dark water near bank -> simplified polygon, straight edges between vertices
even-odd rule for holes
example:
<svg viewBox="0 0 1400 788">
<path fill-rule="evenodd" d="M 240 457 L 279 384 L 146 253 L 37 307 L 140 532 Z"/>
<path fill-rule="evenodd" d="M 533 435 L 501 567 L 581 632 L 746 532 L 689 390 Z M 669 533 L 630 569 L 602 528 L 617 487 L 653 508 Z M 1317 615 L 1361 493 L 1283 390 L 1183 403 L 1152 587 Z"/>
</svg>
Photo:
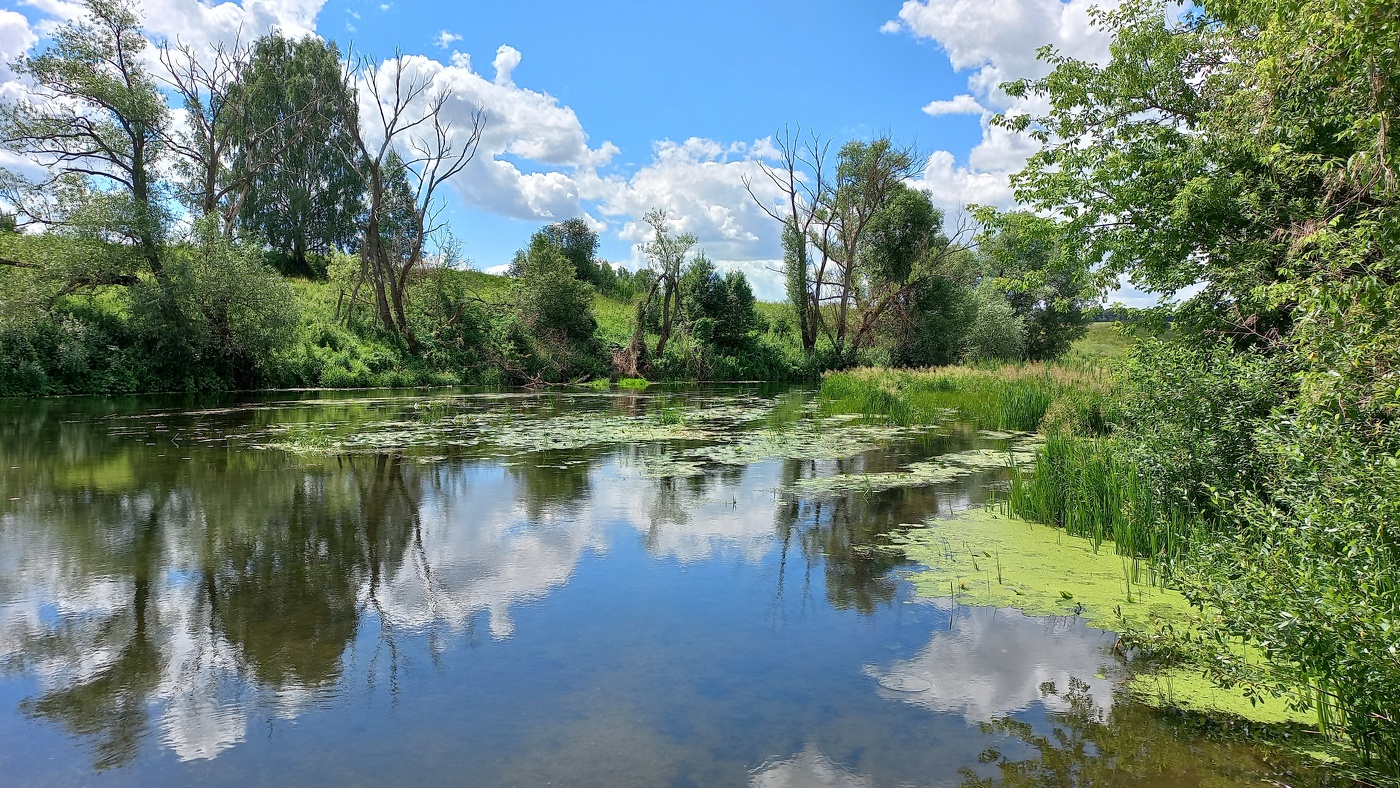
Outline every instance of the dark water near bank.
<svg viewBox="0 0 1400 788">
<path fill-rule="evenodd" d="M 472 395 L 276 394 L 241 400 L 58 400 L 0 403 L 0 780 L 3 784 L 322 784 L 447 783 L 533 785 L 1257 785 L 1274 776 L 1296 786 L 1317 778 L 1285 774 L 1288 758 L 1260 747 L 1210 738 L 1194 720 L 1137 706 L 1114 688 L 1125 668 L 1110 650 L 1115 637 L 1077 622 L 916 599 L 900 573 L 916 568 L 880 544 L 890 530 L 985 504 L 1007 472 L 987 467 L 935 485 L 834 494 L 792 486 L 797 479 L 896 470 L 913 461 L 1007 442 L 959 428 L 866 434 L 846 459 L 772 459 L 774 443 L 737 445 L 741 436 L 763 433 L 810 456 L 838 454 L 856 426 L 840 419 L 816 421 L 806 394 L 724 390 Z"/>
</svg>

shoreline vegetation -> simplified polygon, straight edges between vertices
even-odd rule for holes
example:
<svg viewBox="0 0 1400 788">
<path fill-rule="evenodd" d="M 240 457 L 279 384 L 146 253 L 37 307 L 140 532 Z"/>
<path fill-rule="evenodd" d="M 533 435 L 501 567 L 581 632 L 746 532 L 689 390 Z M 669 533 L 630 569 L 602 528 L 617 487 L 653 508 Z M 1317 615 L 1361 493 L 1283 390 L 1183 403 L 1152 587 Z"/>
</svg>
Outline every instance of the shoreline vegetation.
<svg viewBox="0 0 1400 788">
<path fill-rule="evenodd" d="M 472 160 L 490 121 L 482 111 L 451 122 L 409 59 L 344 58 L 334 41 L 269 36 L 216 49 L 214 70 L 192 49 L 148 39 L 131 0 L 85 0 L 85 10 L 11 65 L 28 93 L 0 103 L 0 146 L 40 175 L 0 172 L 0 396 L 462 385 L 647 385 L 649 381 L 819 382 L 821 408 L 911 426 L 961 419 L 993 433 L 1043 432 L 1033 464 L 1015 469 L 1004 504 L 1009 513 L 1084 539 L 1180 593 L 1195 612 L 1190 625 L 1125 632 L 1125 647 L 1256 699 L 1285 698 L 1344 751 L 1357 778 L 1386 784 L 1400 775 L 1400 253 L 1399 69 L 1391 68 L 1400 13 L 1394 0 L 1210 0 L 1168 15 L 1157 2 L 1130 0 L 1090 18 L 1113 42 L 1101 64 L 1041 49 L 1046 75 L 1002 84 L 998 93 L 1037 109 L 987 121 L 1036 148 L 1011 180 L 1015 211 L 968 205 L 973 231 L 953 230 L 920 183 L 928 157 L 885 136 L 840 141 L 785 130 L 774 135 L 746 188 L 781 243 L 782 304 L 760 303 L 744 274 L 710 260 L 684 218 L 659 207 L 640 217 L 639 270 L 601 260 L 595 223 L 582 215 L 538 228 L 499 276 L 473 271 L 442 215 L 441 197 Z M 1163 296 L 1158 305 L 1138 312 L 1100 304 L 1125 282 Z M 1131 326 L 1132 343 L 1104 321 Z"/>
<path fill-rule="evenodd" d="M 1387 724 L 1391 700 L 1363 693 L 1392 690 L 1390 654 L 1353 656 L 1374 672 L 1348 675 L 1276 634 L 1280 629 L 1360 618 L 1354 611 L 1328 609 L 1345 597 L 1372 608 L 1381 633 L 1396 611 L 1379 607 L 1366 588 L 1329 597 L 1317 582 L 1356 571 L 1347 565 L 1357 547 L 1334 542 L 1322 551 L 1303 524 L 1282 535 L 1258 521 L 1258 503 L 1241 495 L 1200 505 L 1180 494 L 1213 472 L 1240 469 L 1238 457 L 1221 465 L 1221 417 L 1236 410 L 1181 409 L 1174 398 L 1192 391 L 1160 386 L 1161 354 L 1173 348 L 1160 338 L 1148 337 L 1094 359 L 1078 358 L 1071 362 L 915 370 L 863 369 L 825 374 L 819 394 L 824 412 L 854 414 L 904 425 L 935 425 L 952 420 L 969 421 L 978 429 L 1038 432 L 1043 438 L 1029 463 L 1007 453 L 1013 474 L 1007 491 L 994 508 L 921 524 L 893 537 L 893 545 L 928 568 L 910 576 L 922 597 L 1012 607 L 1032 613 L 1076 615 L 1120 634 L 1118 647 L 1135 667 L 1129 690 L 1152 704 L 1243 722 L 1253 733 L 1328 761 L 1363 783 L 1386 784 L 1397 730 Z M 1256 410 L 1254 429 L 1265 430 L 1278 410 Z M 1303 642 L 1319 651 L 1358 644 L 1315 640 Z M 1295 606 L 1300 595 L 1319 621 L 1305 622 Z M 1261 614 L 1273 625 L 1264 631 L 1255 622 Z M 1383 584 L 1394 577 L 1381 572 L 1370 581 Z M 1181 465 L 1161 465 L 1165 456 L 1180 458 Z M 1284 577 L 1267 581 L 1261 575 L 1275 572 Z"/>
</svg>

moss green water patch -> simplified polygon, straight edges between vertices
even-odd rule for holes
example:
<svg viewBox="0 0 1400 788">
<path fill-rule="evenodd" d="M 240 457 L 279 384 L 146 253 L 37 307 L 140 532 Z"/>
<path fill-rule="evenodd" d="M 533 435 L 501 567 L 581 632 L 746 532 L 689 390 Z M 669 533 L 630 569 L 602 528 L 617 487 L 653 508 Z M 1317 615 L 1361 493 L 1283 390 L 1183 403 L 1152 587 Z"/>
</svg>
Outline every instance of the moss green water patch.
<svg viewBox="0 0 1400 788">
<path fill-rule="evenodd" d="M 909 578 L 920 595 L 932 598 L 955 596 L 964 604 L 1014 607 L 1032 615 L 1078 615 L 1091 625 L 1111 630 L 1131 629 L 1149 631 L 1166 624 L 1187 628 L 1199 614 L 1179 592 L 1133 581 L 1132 559 L 1115 554 L 1111 545 L 1105 544 L 1096 551 L 1090 541 L 1066 535 L 1060 530 L 982 510 L 907 531 L 891 539 L 913 560 L 928 566 L 927 571 L 912 573 Z"/>
<path fill-rule="evenodd" d="M 908 530 L 891 538 L 909 558 L 926 566 L 928 570 L 908 573 L 918 595 L 934 599 L 954 597 L 961 604 L 1016 608 L 1029 615 L 1079 616 L 1092 626 L 1114 631 L 1144 633 L 1167 631 L 1186 633 L 1195 631 L 1204 614 L 1176 591 L 1141 581 L 1149 575 L 1132 558 L 1116 554 L 1110 541 L 1095 550 L 1092 541 L 1067 534 L 1061 529 L 1024 521 L 987 511 L 977 511 Z M 1305 723 L 1316 720 L 1310 713 L 1293 711 L 1285 698 L 1260 698 L 1253 704 L 1242 690 L 1222 688 L 1204 676 L 1197 666 L 1179 664 L 1138 670 L 1127 686 L 1134 695 L 1149 703 L 1192 711 L 1225 714 L 1264 724 Z M 1258 663 L 1257 653 L 1238 646 L 1234 650 L 1245 660 Z"/>
<path fill-rule="evenodd" d="M 1152 706 L 1163 708 L 1174 708 L 1209 714 L 1224 714 L 1267 724 L 1312 724 L 1317 722 L 1316 712 L 1291 709 L 1288 699 L 1266 696 L 1257 696 L 1252 700 L 1241 689 L 1220 687 L 1198 669 L 1188 666 L 1173 666 L 1135 673 L 1128 681 L 1127 686 L 1134 697 Z"/>
<path fill-rule="evenodd" d="M 641 378 L 622 378 L 617 382 L 617 386 L 622 389 L 627 389 L 638 390 L 647 388 L 651 382 Z"/>
</svg>

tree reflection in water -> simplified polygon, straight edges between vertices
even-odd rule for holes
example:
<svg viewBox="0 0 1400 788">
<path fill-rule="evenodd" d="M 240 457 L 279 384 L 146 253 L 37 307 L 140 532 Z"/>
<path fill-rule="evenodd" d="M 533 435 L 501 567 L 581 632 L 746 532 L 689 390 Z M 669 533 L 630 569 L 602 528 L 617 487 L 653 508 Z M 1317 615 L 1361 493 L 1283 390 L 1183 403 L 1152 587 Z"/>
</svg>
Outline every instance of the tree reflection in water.
<svg viewBox="0 0 1400 788">
<path fill-rule="evenodd" d="M 163 700 L 162 721 L 166 742 L 184 757 L 211 757 L 243 736 L 244 712 L 237 698 L 244 683 L 288 701 L 340 679 L 342 657 L 366 605 L 373 605 L 381 578 L 398 570 L 418 526 L 418 485 L 412 465 L 387 454 L 303 463 L 247 452 L 198 463 L 131 449 L 130 442 L 110 441 L 103 430 L 68 431 L 43 418 L 32 441 L 9 444 L 19 450 L 58 438 L 68 451 L 32 457 L 27 504 L 5 515 L 5 549 L 24 561 L 5 573 L 7 600 L 23 599 L 43 589 L 62 612 L 51 616 L 9 616 L 3 631 L 5 666 L 42 676 L 41 692 L 21 704 L 25 714 L 55 722 L 93 744 L 93 763 L 99 770 L 124 765 L 134 758 L 151 729 L 152 700 Z M 121 484 L 104 484 L 92 471 L 121 478 Z"/>
<path fill-rule="evenodd" d="M 38 687 L 21 705 L 24 713 L 89 744 L 98 770 L 129 765 L 156 737 L 182 760 L 212 758 L 245 739 L 255 714 L 285 720 L 311 707 L 344 709 L 346 687 L 360 681 L 369 690 L 387 673 L 392 703 L 398 701 L 400 671 L 425 649 L 434 661 L 453 644 L 475 645 L 474 628 L 484 617 L 494 640 L 512 640 L 544 665 L 591 657 L 569 673 L 584 678 L 579 707 L 549 696 L 538 733 L 543 743 L 572 715 L 583 718 L 576 747 L 605 773 L 617 759 L 595 752 L 598 732 L 624 717 L 637 733 L 603 740 L 656 744 L 633 759 L 637 768 L 663 774 L 681 759 L 716 760 L 703 741 L 688 742 L 684 730 L 709 730 L 740 772 L 770 757 L 765 785 L 827 779 L 834 785 L 870 782 L 837 762 L 853 750 L 818 741 L 791 758 L 734 754 L 809 711 L 852 701 L 850 696 L 812 699 L 828 678 L 867 698 L 870 720 L 830 722 L 860 742 L 889 739 L 883 705 L 931 718 L 948 713 L 945 706 L 883 702 L 862 670 L 866 645 L 891 660 L 888 643 L 822 641 L 825 626 L 870 622 L 917 652 L 933 625 L 911 634 L 877 614 L 899 602 L 902 555 L 880 547 L 890 533 L 939 513 L 982 504 L 995 471 L 932 487 L 822 495 L 791 492 L 799 478 L 892 471 L 919 457 L 968 447 L 971 434 L 938 436 L 837 461 L 772 459 L 650 478 L 669 448 L 659 443 L 516 452 L 507 458 L 484 442 L 437 448 L 447 457 L 398 451 L 325 457 L 248 449 L 223 436 L 293 424 L 398 422 L 412 406 L 400 401 L 348 399 L 340 403 L 129 413 L 107 403 L 38 403 L 0 421 L 0 481 L 12 500 L 0 501 L 0 667 Z M 1149 752 L 1131 749 L 1132 737 L 1169 735 L 1171 729 L 1129 709 L 1106 711 L 1071 684 L 1068 713 L 1049 703 L 1054 731 L 996 716 L 983 731 L 1024 751 L 989 752 L 967 780 L 1052 785 L 1117 767 L 1155 779 L 1160 742 Z M 559 620 L 536 615 L 534 631 L 516 636 L 517 609 L 560 594 L 590 552 L 618 559 L 608 570 L 656 579 L 669 561 L 702 579 L 728 573 L 713 586 L 687 585 L 708 596 L 693 609 L 661 593 L 651 609 L 594 589 L 579 604 L 615 605 L 643 619 L 679 620 L 668 636 L 689 644 L 679 653 L 649 629 L 630 631 L 629 654 L 609 652 L 611 631 L 578 626 L 555 644 Z M 642 415 L 652 403 L 645 395 L 587 399 L 512 398 L 513 419 L 588 408 Z M 842 665 L 776 664 L 767 655 L 798 643 L 824 644 Z M 925 651 L 886 663 L 906 673 L 947 668 L 942 629 Z M 593 697 L 598 675 L 631 663 L 666 690 L 646 695 L 631 675 L 613 675 L 615 693 Z M 785 430 L 809 414 L 800 398 L 788 397 L 762 425 Z M 678 733 L 647 727 L 644 714 L 675 715 Z M 1178 765 L 1195 757 L 1181 746 L 1158 759 Z M 442 690 L 429 682 L 408 699 L 420 704 Z M 707 664 L 686 663 L 696 648 L 710 649 Z M 617 695 L 630 692 L 638 711 L 617 706 Z M 784 633 L 788 613 L 810 619 Z M 712 719 L 685 719 L 702 702 Z M 684 711 L 666 706 L 668 696 L 688 698 Z M 797 690 L 784 683 L 790 674 L 807 677 Z M 464 408 L 506 407 L 486 398 Z M 959 716 L 959 736 L 977 736 Z M 751 698 L 773 689 L 767 707 Z M 754 726 L 733 734 L 734 721 Z"/>
<path fill-rule="evenodd" d="M 1221 735 L 1220 723 L 1179 712 L 1163 711 L 1127 701 L 1114 703 L 1110 711 L 1097 704 L 1088 683 L 1072 678 L 1064 688 L 1048 681 L 1040 690 L 1047 696 L 1059 696 L 1069 709 L 1047 715 L 1047 723 L 1037 724 L 1007 716 L 978 726 L 988 736 L 1010 736 L 1034 753 L 1029 757 L 1009 757 L 998 746 L 985 749 L 977 759 L 992 772 L 963 768 L 963 788 L 1015 788 L 1108 785 L 1148 785 L 1166 788 L 1207 785 L 1228 785 L 1269 782 L 1278 785 L 1342 786 L 1351 783 L 1312 768 L 1301 758 L 1282 751 L 1271 751 L 1249 744 L 1246 737 Z"/>
</svg>

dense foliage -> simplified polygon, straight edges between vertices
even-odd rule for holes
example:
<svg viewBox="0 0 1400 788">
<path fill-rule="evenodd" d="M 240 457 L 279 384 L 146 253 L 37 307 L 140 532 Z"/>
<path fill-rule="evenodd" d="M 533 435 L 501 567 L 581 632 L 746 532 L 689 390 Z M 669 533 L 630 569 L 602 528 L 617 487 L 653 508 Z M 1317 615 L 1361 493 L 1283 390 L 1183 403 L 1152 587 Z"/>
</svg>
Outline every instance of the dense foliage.
<svg viewBox="0 0 1400 788">
<path fill-rule="evenodd" d="M 1133 2 L 1098 18 L 1114 35 L 1111 61 L 1100 66 L 1045 52 L 1055 69 L 1045 79 L 1008 86 L 1013 95 L 1041 97 L 1051 109 L 1044 115 L 1004 121 L 1036 132 L 1044 145 L 1016 181 L 1022 201 L 1066 218 L 1046 235 L 1108 281 L 1122 274 L 1141 285 L 1168 292 L 1198 284 L 1199 291 L 1169 313 L 1174 325 L 1167 342 L 1141 344 L 1123 372 L 1123 411 L 1111 446 L 1115 473 L 1103 474 L 1102 487 L 1146 484 L 1153 505 L 1141 508 L 1132 527 L 1172 536 L 1176 575 L 1196 602 L 1218 611 L 1211 634 L 1219 644 L 1241 639 L 1269 657 L 1273 669 L 1261 676 L 1222 647 L 1208 667 L 1220 678 L 1272 688 L 1318 708 L 1324 729 L 1346 738 L 1380 770 L 1400 773 L 1400 542 L 1393 530 L 1400 498 L 1399 325 L 1397 166 L 1400 149 L 1391 125 L 1400 90 L 1400 72 L 1392 67 L 1400 28 L 1400 6 L 1386 0 L 1218 1 L 1164 14 L 1157 3 Z M 1038 483 L 1052 488 L 1092 453 L 1044 455 Z"/>
</svg>

